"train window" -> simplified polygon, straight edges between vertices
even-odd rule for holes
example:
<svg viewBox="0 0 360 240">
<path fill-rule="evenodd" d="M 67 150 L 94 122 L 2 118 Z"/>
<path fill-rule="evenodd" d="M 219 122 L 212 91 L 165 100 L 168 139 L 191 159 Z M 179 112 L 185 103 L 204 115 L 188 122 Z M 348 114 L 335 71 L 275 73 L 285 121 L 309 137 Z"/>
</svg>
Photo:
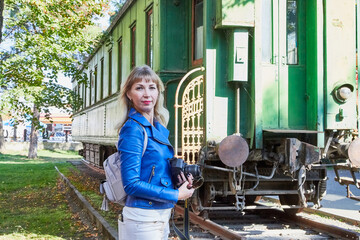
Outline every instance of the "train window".
<svg viewBox="0 0 360 240">
<path fill-rule="evenodd" d="M 118 41 L 118 80 L 117 89 L 119 92 L 121 84 L 122 68 L 122 40 L 121 37 Z"/>
<path fill-rule="evenodd" d="M 93 71 L 90 71 L 89 78 L 90 76 L 89 87 L 89 96 L 88 101 L 89 107 L 92 103 L 92 101 L 94 96 L 92 96 L 92 93 L 94 86 Z"/>
<path fill-rule="evenodd" d="M 101 70 L 100 75 L 101 73 L 100 78 L 100 100 L 103 99 L 103 95 L 104 83 L 104 58 L 103 58 L 99 61 L 101 62 L 101 66 L 99 67 L 101 67 L 100 72 Z"/>
<path fill-rule="evenodd" d="M 109 64 L 108 67 L 108 95 L 109 97 L 112 93 L 112 49 L 110 49 L 108 53 L 109 62 L 107 63 Z"/>
<path fill-rule="evenodd" d="M 86 85 L 85 82 L 82 86 L 82 96 L 83 104 L 83 108 L 86 108 Z"/>
<path fill-rule="evenodd" d="M 298 40 L 297 27 L 297 19 L 298 15 L 297 6 L 297 0 L 287 0 L 287 64 L 292 65 L 298 64 L 298 57 L 297 44 Z"/>
<path fill-rule="evenodd" d="M 78 83 L 77 88 L 76 95 L 78 101 L 81 97 L 80 94 L 80 85 L 78 82 L 77 85 Z M 78 104 L 76 110 L 80 110 L 81 106 L 79 105 Z"/>
<path fill-rule="evenodd" d="M 192 14 L 192 61 L 193 65 L 197 65 L 202 63 L 203 53 L 203 0 L 195 0 L 193 1 Z"/>
<path fill-rule="evenodd" d="M 261 25 L 262 33 L 261 45 L 262 47 L 262 62 L 265 63 L 271 63 L 273 51 L 272 46 L 273 45 L 272 38 L 272 0 L 262 0 L 262 27 Z"/>
<path fill-rule="evenodd" d="M 149 65 L 152 69 L 153 65 L 153 37 L 154 32 L 153 27 L 153 10 L 151 7 L 151 9 L 147 11 L 147 37 L 146 35 L 147 41 L 147 47 L 146 52 L 147 60 L 146 58 L 147 65 Z"/>
<path fill-rule="evenodd" d="M 98 75 L 97 69 L 97 65 L 95 66 L 94 75 L 94 103 L 96 103 L 98 98 L 97 97 L 97 90 L 98 82 L 97 73 Z"/>
<path fill-rule="evenodd" d="M 135 52 L 136 46 L 136 26 L 134 23 L 131 27 L 131 69 L 133 69 L 135 67 L 136 63 L 135 59 L 136 57 L 136 50 Z"/>
</svg>

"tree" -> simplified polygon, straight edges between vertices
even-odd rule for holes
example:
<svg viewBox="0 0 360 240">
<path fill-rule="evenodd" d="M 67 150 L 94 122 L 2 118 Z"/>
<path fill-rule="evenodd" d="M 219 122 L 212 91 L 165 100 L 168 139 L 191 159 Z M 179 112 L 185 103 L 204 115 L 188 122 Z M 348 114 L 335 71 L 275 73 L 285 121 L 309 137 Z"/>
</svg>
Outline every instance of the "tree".
<svg viewBox="0 0 360 240">
<path fill-rule="evenodd" d="M 13 40 L 14 46 L 9 50 L 0 52 L 0 86 L 3 91 L 0 101 L 0 109 L 7 110 L 7 114 L 21 120 L 30 120 L 32 124 L 30 138 L 29 158 L 35 158 L 37 154 L 37 132 L 40 128 L 39 119 L 41 113 L 49 114 L 49 107 L 56 107 L 71 112 L 71 106 L 79 106 L 82 102 L 71 90 L 62 86 L 58 82 L 58 76 L 60 72 L 82 83 L 86 83 L 86 76 L 80 71 L 79 66 L 83 64 L 86 57 L 90 54 L 100 37 L 96 38 L 88 28 L 93 25 L 92 19 L 102 14 L 107 7 L 105 0 L 5 0 L 4 39 L 8 38 Z M 100 35 L 100 30 L 96 33 Z"/>
<path fill-rule="evenodd" d="M 125 3 L 127 1 L 125 0 L 110 0 L 111 11 L 109 13 L 110 17 L 110 21 L 111 23 L 116 16 Z"/>
<path fill-rule="evenodd" d="M 5 0 L 0 0 L 0 45 L 2 41 L 2 37 L 3 19 L 4 1 Z M 3 123 L 2 116 L 0 113 L 0 153 L 2 149 L 3 149 L 5 140 L 4 139 L 4 134 Z"/>
</svg>

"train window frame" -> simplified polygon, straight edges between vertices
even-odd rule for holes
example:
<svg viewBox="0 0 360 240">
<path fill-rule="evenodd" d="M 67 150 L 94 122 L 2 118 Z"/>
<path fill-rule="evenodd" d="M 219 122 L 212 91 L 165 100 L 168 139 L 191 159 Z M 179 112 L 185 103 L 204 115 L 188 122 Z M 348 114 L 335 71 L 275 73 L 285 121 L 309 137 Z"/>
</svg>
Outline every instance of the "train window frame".
<svg viewBox="0 0 360 240">
<path fill-rule="evenodd" d="M 87 108 L 86 107 L 86 83 L 83 83 L 82 90 L 82 97 L 83 103 L 82 106 L 83 104 L 83 109 Z"/>
<path fill-rule="evenodd" d="M 202 16 L 203 18 L 204 5 L 204 1 L 202 0 L 192 0 L 191 13 L 191 52 L 192 66 L 202 65 L 203 61 L 203 52 L 204 42 L 203 43 L 204 38 L 203 36 L 204 30 L 204 22 L 202 17 L 202 22 L 201 37 L 201 44 L 199 41 L 198 44 L 200 45 L 201 51 L 201 56 L 200 58 L 196 58 L 195 53 L 196 55 L 196 50 L 198 49 L 196 45 L 197 38 L 195 26 L 196 22 L 196 4 L 201 2 L 202 6 Z"/>
<path fill-rule="evenodd" d="M 118 76 L 117 91 L 120 91 L 122 79 L 122 46 L 123 48 L 122 43 L 123 45 L 122 41 L 122 37 L 120 37 L 117 42 L 118 50 Z"/>
<path fill-rule="evenodd" d="M 273 37 L 274 39 L 273 18 L 273 4 L 272 0 L 262 0 L 262 16 L 266 16 L 268 18 L 263 17 L 262 20 L 261 29 L 262 27 L 261 41 L 262 51 L 261 62 L 265 64 L 274 64 L 274 45 L 273 47 L 274 42 Z M 270 5 L 267 5 L 265 8 L 265 2 Z"/>
<path fill-rule="evenodd" d="M 76 99 L 79 100 L 80 100 L 81 96 L 80 98 L 80 85 L 78 82 L 77 85 L 76 90 L 77 88 L 76 95 Z M 76 111 L 80 110 L 81 106 L 77 105 L 76 110 Z"/>
<path fill-rule="evenodd" d="M 131 61 L 130 64 L 130 68 L 133 69 L 136 65 L 136 21 L 130 25 L 130 43 L 131 41 L 130 56 Z"/>
<path fill-rule="evenodd" d="M 94 70 L 94 80 L 95 86 L 93 87 L 95 87 L 94 91 L 95 99 L 94 103 L 98 102 L 97 101 L 97 81 L 98 83 L 97 73 L 98 65 L 95 65 Z"/>
<path fill-rule="evenodd" d="M 89 97 L 88 102 L 90 107 L 92 104 L 92 96 L 93 80 L 93 71 L 91 70 L 89 74 Z"/>
<path fill-rule="evenodd" d="M 109 49 L 108 54 L 108 96 L 111 96 L 112 94 L 112 52 L 113 48 Z"/>
<path fill-rule="evenodd" d="M 291 1 L 295 2 L 295 19 L 294 28 L 295 30 L 293 31 L 295 35 L 294 40 L 295 44 L 294 49 L 294 56 L 293 58 L 289 57 L 290 53 L 289 52 L 289 45 L 291 44 L 289 41 L 289 2 L 290 0 L 287 0 L 286 3 L 286 61 L 287 65 L 299 65 L 299 55 L 298 50 L 299 46 L 297 45 L 299 41 L 299 35 L 298 31 L 299 25 L 298 21 L 299 15 L 299 5 L 298 7 L 299 2 L 296 0 L 291 0 Z"/>
<path fill-rule="evenodd" d="M 146 64 L 152 68 L 153 68 L 153 63 L 154 45 L 154 20 L 153 9 L 152 5 L 145 10 L 146 12 Z"/>
<path fill-rule="evenodd" d="M 101 73 L 100 80 L 100 100 L 102 100 L 104 96 L 103 97 L 104 81 L 104 58 L 103 56 L 100 60 L 100 66 L 101 70 L 100 68 Z"/>
</svg>

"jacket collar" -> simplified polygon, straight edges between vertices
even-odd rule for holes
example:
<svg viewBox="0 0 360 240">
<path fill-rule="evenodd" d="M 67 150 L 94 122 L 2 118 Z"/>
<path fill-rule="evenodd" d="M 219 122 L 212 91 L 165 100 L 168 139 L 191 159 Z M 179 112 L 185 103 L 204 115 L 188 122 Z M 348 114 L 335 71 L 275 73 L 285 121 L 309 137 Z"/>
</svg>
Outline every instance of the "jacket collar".
<svg viewBox="0 0 360 240">
<path fill-rule="evenodd" d="M 128 117 L 133 119 L 135 120 L 144 126 L 151 126 L 150 122 L 140 113 L 138 112 L 133 108 L 131 108 L 129 112 Z"/>
<path fill-rule="evenodd" d="M 131 108 L 129 112 L 128 117 L 133 119 L 141 124 L 145 127 L 149 127 L 151 130 L 152 136 L 158 141 L 164 144 L 168 145 L 172 146 L 171 145 L 168 139 L 169 134 L 169 130 L 167 129 L 160 123 L 155 119 L 154 120 L 154 126 L 150 124 L 150 123 L 142 114 L 138 112 L 133 108 Z"/>
</svg>

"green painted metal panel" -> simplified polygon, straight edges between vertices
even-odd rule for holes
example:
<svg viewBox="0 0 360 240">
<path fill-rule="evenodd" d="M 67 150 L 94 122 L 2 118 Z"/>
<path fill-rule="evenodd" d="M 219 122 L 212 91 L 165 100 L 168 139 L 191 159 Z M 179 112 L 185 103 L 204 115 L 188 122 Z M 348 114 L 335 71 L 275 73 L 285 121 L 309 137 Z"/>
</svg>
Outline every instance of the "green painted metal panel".
<svg viewBox="0 0 360 240">
<path fill-rule="evenodd" d="M 306 65 L 307 73 L 306 71 L 307 87 L 307 94 L 305 97 L 307 101 L 307 113 L 306 111 L 307 119 L 307 125 L 309 129 L 317 130 L 317 118 L 318 110 L 317 112 L 318 104 L 318 98 L 321 98 L 322 94 L 318 97 L 318 84 L 316 84 L 318 81 L 317 75 L 318 61 L 318 55 L 317 53 L 319 49 L 317 47 L 317 31 L 318 29 L 316 12 L 317 14 L 317 5 L 316 1 L 308 0 L 310 1 L 306 1 L 306 19 L 315 24 L 309 24 L 306 31 L 307 38 L 306 39 L 307 52 L 306 53 Z M 322 83 L 322 78 L 318 80 Z"/>
<path fill-rule="evenodd" d="M 160 62 L 159 71 L 164 71 L 162 70 L 177 72 L 182 72 L 186 71 L 189 63 L 188 53 L 189 49 L 188 38 L 189 40 L 189 32 L 188 23 L 190 22 L 189 1 L 181 1 L 177 3 L 173 1 L 159 0 L 160 5 L 159 7 L 160 11 L 159 32 L 159 39 L 160 43 L 158 47 Z"/>
<path fill-rule="evenodd" d="M 297 0 L 297 38 L 296 47 L 298 58 L 298 64 L 288 64 L 288 96 L 287 100 L 288 104 L 288 124 L 289 128 L 294 129 L 308 129 L 306 125 L 306 103 L 307 99 L 306 86 L 306 66 L 306 51 L 307 53 L 306 37 L 311 37 L 306 34 L 307 25 L 311 26 L 313 23 L 309 21 L 306 21 L 306 1 Z M 316 52 L 312 52 L 312 56 L 317 54 Z M 311 84 L 316 86 L 316 81 Z M 289 24 L 287 24 L 286 28 L 290 28 Z M 288 63 L 291 60 L 287 59 Z"/>
<path fill-rule="evenodd" d="M 260 9 L 262 8 L 261 1 L 255 1 L 255 21 L 256 25 L 254 29 L 254 63 L 253 67 L 254 77 L 254 81 L 251 81 L 251 87 L 252 91 L 251 93 L 253 102 L 253 106 L 252 111 L 254 118 L 254 140 L 250 143 L 255 142 L 255 148 L 262 148 L 263 140 L 263 134 L 262 136 L 263 128 L 263 96 L 263 92 L 262 88 L 264 84 L 263 83 L 263 69 L 261 65 L 261 59 L 262 54 L 260 50 L 261 48 L 261 28 L 256 26 L 261 26 L 261 20 L 262 22 L 261 13 Z"/>
<path fill-rule="evenodd" d="M 356 110 L 356 90 L 353 91 L 352 96 L 344 103 L 337 101 L 334 96 L 334 89 L 338 86 L 344 84 L 349 84 L 355 90 L 356 82 L 355 76 L 356 64 L 356 59 L 355 26 L 356 22 L 355 17 L 355 2 L 352 0 L 343 0 L 341 5 L 337 0 L 327 0 L 325 3 L 325 12 L 326 26 L 325 31 L 326 47 L 326 75 L 325 90 L 326 112 L 326 120 L 325 127 L 328 129 L 356 129 L 356 119 L 357 115 Z"/>
<path fill-rule="evenodd" d="M 204 1 L 205 12 L 204 13 L 204 30 L 205 38 L 204 36 L 205 55 L 203 60 L 203 64 L 206 69 L 206 80 L 205 84 L 206 90 L 206 98 L 205 105 L 207 106 L 206 119 L 206 140 L 220 140 L 228 135 L 235 133 L 236 129 L 236 112 L 240 110 L 240 133 L 245 137 L 251 138 L 252 134 L 251 128 L 253 125 L 253 115 L 251 112 L 251 104 L 252 100 L 251 91 L 253 91 L 251 85 L 253 75 L 249 73 L 249 78 L 248 82 L 242 83 L 229 83 L 230 73 L 229 62 L 233 52 L 229 47 L 229 42 L 232 34 L 237 27 L 223 29 L 217 29 L 213 27 L 213 20 L 216 16 L 218 8 L 218 0 L 213 0 L 209 1 Z M 237 1 L 233 8 L 234 11 L 241 12 L 247 7 Z M 240 87 L 240 107 L 236 110 L 236 88 Z M 252 45 L 253 38 L 249 37 L 249 52 L 252 52 Z M 249 69 L 254 65 L 250 62 L 254 59 L 252 53 L 249 56 Z M 237 19 L 237 23 L 233 26 L 241 26 L 241 21 Z M 252 28 L 248 28 L 251 33 L 253 35 Z"/>
<path fill-rule="evenodd" d="M 217 0 L 216 3 L 216 27 L 254 27 L 255 25 L 255 18 L 254 20 L 255 12 L 255 7 L 254 0 Z"/>
<path fill-rule="evenodd" d="M 322 1 L 298 1 L 296 5 L 296 25 L 295 58 L 290 58 L 289 51 L 289 42 L 292 36 L 289 30 L 289 4 L 292 2 L 284 1 L 272 1 L 272 7 L 271 12 L 272 18 L 272 22 L 263 19 L 263 1 L 257 1 L 255 7 L 255 17 L 257 24 L 255 30 L 255 86 L 255 116 L 256 126 L 255 131 L 256 141 L 256 148 L 261 148 L 263 139 L 263 130 L 270 129 L 298 129 L 317 130 L 322 129 L 318 121 L 321 121 L 322 112 L 321 102 L 318 101 L 319 87 L 323 87 L 318 81 L 318 76 L 322 80 L 320 72 L 322 72 L 321 58 L 322 52 L 321 48 L 322 34 L 322 28 L 316 27 L 322 24 L 321 20 L 318 21 L 316 17 L 322 9 Z M 272 58 L 270 62 L 266 61 L 262 62 L 262 33 L 261 28 L 265 26 L 262 21 L 266 21 L 265 24 L 269 24 L 272 31 Z M 320 44 L 316 40 L 320 37 Z"/>
<path fill-rule="evenodd" d="M 323 53 L 323 5 L 322 0 L 312 1 L 314 0 L 306 0 L 306 21 L 310 23 L 306 28 L 306 49 L 307 47 L 306 56 L 306 95 L 307 107 L 306 111 L 307 123 L 307 129 L 311 130 L 324 131 L 324 90 L 323 86 L 324 82 L 323 64 L 324 58 Z M 324 133 L 317 133 L 317 146 L 324 147 Z"/>
<path fill-rule="evenodd" d="M 216 63 L 214 85 L 215 89 L 210 92 L 206 92 L 207 98 L 212 97 L 214 100 L 217 107 L 215 110 L 221 108 L 221 115 L 219 111 L 215 111 L 212 120 L 214 124 L 221 121 L 226 121 L 227 123 L 226 135 L 232 135 L 235 131 L 235 103 L 236 99 L 235 96 L 234 85 L 227 83 L 229 76 L 228 59 L 230 54 L 228 46 L 228 42 L 230 36 L 227 31 L 219 31 L 210 26 L 214 23 L 210 20 L 216 16 L 215 7 L 216 5 L 214 0 L 212 4 L 205 3 L 206 10 L 205 15 L 207 20 L 204 27 L 205 34 L 204 43 L 206 50 L 205 54 L 210 50 L 215 51 L 215 61 Z M 212 66 L 204 62 L 205 68 L 211 68 Z M 214 134 L 220 136 L 219 132 Z M 215 132 L 215 128 L 211 130 Z"/>
</svg>

